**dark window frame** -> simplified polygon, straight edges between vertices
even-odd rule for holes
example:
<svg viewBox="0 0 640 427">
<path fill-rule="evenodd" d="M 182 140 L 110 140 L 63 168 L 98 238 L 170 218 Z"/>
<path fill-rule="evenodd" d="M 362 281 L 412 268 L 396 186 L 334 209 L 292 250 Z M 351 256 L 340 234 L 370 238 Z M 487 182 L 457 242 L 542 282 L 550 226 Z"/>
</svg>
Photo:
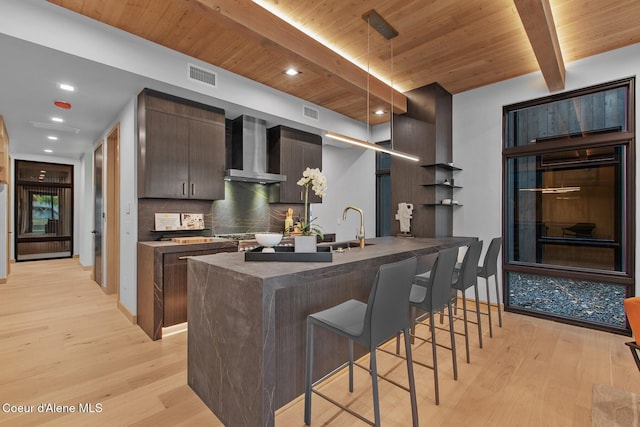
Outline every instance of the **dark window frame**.
<svg viewBox="0 0 640 427">
<path fill-rule="evenodd" d="M 635 240 L 636 230 L 635 221 L 636 217 L 635 174 L 636 165 L 635 138 L 635 78 L 629 78 L 573 91 L 553 95 L 525 102 L 503 106 L 503 130 L 502 173 L 503 197 L 502 220 L 503 237 L 506 245 L 512 232 L 509 222 L 509 181 L 508 161 L 513 158 L 565 151 L 580 148 L 591 148 L 623 145 L 626 149 L 625 180 L 625 192 L 623 197 L 626 202 L 623 212 L 623 221 L 625 225 L 625 232 L 620 236 L 624 245 L 624 271 L 585 270 L 578 268 L 562 266 L 536 265 L 511 261 L 504 255 L 502 264 L 503 276 L 503 292 L 507 292 L 508 273 L 523 273 L 554 277 L 626 285 L 627 297 L 635 295 Z M 616 88 L 628 87 L 626 131 L 594 132 L 584 135 L 570 135 L 554 138 L 542 138 L 534 144 L 519 146 L 509 146 L 508 124 L 510 111 L 539 105 Z"/>
</svg>

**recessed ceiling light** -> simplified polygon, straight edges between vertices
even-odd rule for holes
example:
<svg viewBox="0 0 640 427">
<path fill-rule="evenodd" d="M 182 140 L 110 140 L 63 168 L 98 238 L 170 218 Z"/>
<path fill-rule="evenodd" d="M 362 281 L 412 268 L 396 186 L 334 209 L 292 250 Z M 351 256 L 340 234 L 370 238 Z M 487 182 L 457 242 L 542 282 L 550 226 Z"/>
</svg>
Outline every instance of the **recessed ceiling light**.
<svg viewBox="0 0 640 427">
<path fill-rule="evenodd" d="M 51 149 L 44 149 L 43 151 L 47 153 L 53 153 L 53 150 Z"/>
<path fill-rule="evenodd" d="M 56 141 L 58 140 L 58 137 L 56 136 L 49 136 L 47 137 L 49 140 Z"/>
<path fill-rule="evenodd" d="M 293 68 L 290 68 L 282 72 L 285 74 L 291 76 L 295 76 L 301 74 L 301 72 Z"/>
<path fill-rule="evenodd" d="M 67 91 L 73 92 L 75 91 L 75 87 L 71 85 L 62 83 L 60 83 L 59 86 L 60 89 Z"/>
<path fill-rule="evenodd" d="M 377 110 L 373 113 L 376 115 L 381 115 L 385 114 L 385 111 L 381 109 L 379 110 Z"/>
<path fill-rule="evenodd" d="M 65 120 L 59 117 L 51 117 L 51 121 L 59 123 L 63 123 L 64 121 Z"/>
<path fill-rule="evenodd" d="M 46 174 L 46 170 L 41 170 L 40 173 L 42 174 Z"/>
</svg>

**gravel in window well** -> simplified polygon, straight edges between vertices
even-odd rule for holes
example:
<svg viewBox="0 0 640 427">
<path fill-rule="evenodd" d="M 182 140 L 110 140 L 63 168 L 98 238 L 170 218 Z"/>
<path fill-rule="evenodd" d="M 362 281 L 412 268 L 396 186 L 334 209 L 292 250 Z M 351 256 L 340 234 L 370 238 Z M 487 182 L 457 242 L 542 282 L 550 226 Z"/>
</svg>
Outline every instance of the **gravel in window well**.
<svg viewBox="0 0 640 427">
<path fill-rule="evenodd" d="M 509 273 L 508 303 L 511 307 L 537 311 L 550 314 L 563 316 L 582 321 L 603 324 L 619 328 L 626 328 L 623 302 L 625 295 L 625 286 L 618 285 L 517 273 Z"/>
</svg>

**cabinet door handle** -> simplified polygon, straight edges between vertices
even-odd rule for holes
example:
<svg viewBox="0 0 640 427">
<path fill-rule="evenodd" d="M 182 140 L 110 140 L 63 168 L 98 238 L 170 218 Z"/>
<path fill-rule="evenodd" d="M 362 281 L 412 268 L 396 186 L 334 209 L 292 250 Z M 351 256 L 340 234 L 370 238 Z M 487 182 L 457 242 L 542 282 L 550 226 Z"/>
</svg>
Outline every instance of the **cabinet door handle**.
<svg viewBox="0 0 640 427">
<path fill-rule="evenodd" d="M 182 256 L 178 257 L 178 260 L 184 260 L 189 258 L 189 256 Z"/>
<path fill-rule="evenodd" d="M 303 201 L 303 191 L 300 191 L 299 195 L 300 193 L 300 201 Z"/>
<path fill-rule="evenodd" d="M 185 195 L 186 195 L 186 184 L 184 181 L 182 184 L 182 194 Z"/>
<path fill-rule="evenodd" d="M 191 195 L 195 195 L 195 183 L 192 183 L 191 186 Z"/>
</svg>

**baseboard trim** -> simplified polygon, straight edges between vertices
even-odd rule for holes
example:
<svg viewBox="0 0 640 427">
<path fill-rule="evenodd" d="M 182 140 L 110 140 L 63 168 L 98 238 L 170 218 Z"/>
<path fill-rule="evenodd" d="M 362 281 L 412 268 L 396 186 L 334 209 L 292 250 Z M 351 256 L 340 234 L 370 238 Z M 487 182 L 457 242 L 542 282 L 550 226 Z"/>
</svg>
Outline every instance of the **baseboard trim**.
<svg viewBox="0 0 640 427">
<path fill-rule="evenodd" d="M 136 325 L 137 323 L 137 316 L 133 314 L 119 301 L 117 303 L 117 307 L 132 324 Z"/>
</svg>

